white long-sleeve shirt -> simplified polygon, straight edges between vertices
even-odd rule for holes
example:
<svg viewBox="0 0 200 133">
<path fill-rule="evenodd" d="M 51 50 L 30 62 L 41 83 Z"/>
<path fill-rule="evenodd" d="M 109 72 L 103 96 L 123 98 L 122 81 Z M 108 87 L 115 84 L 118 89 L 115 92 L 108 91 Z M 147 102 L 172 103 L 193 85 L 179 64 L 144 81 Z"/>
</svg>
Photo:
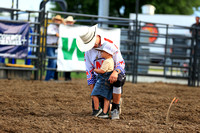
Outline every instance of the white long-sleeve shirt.
<svg viewBox="0 0 200 133">
<path fill-rule="evenodd" d="M 96 75 L 95 75 L 93 70 L 96 68 L 97 69 L 99 69 L 100 68 L 102 64 L 105 59 L 101 57 L 101 55 L 100 51 L 97 50 L 93 48 L 93 49 L 90 50 L 85 52 L 85 61 L 86 69 L 87 79 L 88 85 L 93 84 L 97 83 L 96 82 Z M 113 57 L 114 63 L 114 70 L 116 69 L 120 69 L 122 73 L 125 73 L 124 67 L 125 69 L 125 63 L 120 51 L 119 51 L 118 47 L 118 51 L 114 53 Z M 117 47 L 111 40 L 110 40 L 106 38 L 101 37 L 101 45 L 105 44 L 103 43 L 108 43 L 109 45 L 113 45 L 113 47 Z"/>
<path fill-rule="evenodd" d="M 57 43 L 58 39 L 58 36 L 57 38 L 56 33 L 59 33 L 59 27 L 58 26 L 54 24 L 50 24 L 47 28 L 47 34 L 50 34 L 48 35 L 47 36 L 47 44 L 53 44 Z M 54 35 L 56 36 L 51 36 Z"/>
</svg>

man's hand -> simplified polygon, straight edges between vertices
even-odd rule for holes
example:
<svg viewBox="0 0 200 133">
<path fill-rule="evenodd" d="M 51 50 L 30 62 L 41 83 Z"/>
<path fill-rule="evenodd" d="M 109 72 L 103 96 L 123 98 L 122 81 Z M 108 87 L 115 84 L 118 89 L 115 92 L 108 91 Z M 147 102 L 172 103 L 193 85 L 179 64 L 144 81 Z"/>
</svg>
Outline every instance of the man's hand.
<svg viewBox="0 0 200 133">
<path fill-rule="evenodd" d="M 56 33 L 56 37 L 59 37 L 59 33 Z"/>
<path fill-rule="evenodd" d="M 118 72 L 114 70 L 110 76 L 108 80 L 109 80 L 111 84 L 112 84 L 117 81 L 118 76 Z"/>
</svg>

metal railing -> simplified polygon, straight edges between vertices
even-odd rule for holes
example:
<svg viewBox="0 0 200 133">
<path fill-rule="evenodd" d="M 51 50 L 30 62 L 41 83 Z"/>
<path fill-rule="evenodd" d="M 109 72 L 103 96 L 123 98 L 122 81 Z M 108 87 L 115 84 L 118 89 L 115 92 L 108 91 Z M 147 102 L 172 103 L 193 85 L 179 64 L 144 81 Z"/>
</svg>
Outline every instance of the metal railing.
<svg viewBox="0 0 200 133">
<path fill-rule="evenodd" d="M 56 57 L 50 57 L 46 56 L 46 49 L 49 47 L 58 47 L 54 45 L 46 45 L 47 29 L 48 24 L 50 24 L 49 19 L 50 14 L 59 14 L 64 16 L 68 16 L 70 15 L 75 17 L 76 21 L 75 25 L 82 25 L 91 26 L 98 23 L 99 27 L 108 28 L 114 28 L 116 27 L 121 29 L 120 45 L 120 49 L 123 57 L 126 63 L 125 68 L 127 75 L 132 76 L 132 82 L 137 84 L 137 76 L 152 76 L 168 78 L 172 78 L 183 79 L 188 80 L 188 85 L 193 86 L 199 86 L 200 74 L 200 65 L 199 50 L 198 46 L 200 45 L 199 38 L 197 34 L 195 36 L 190 35 L 186 36 L 183 34 L 173 34 L 176 33 L 182 33 L 179 31 L 186 31 L 190 30 L 190 27 L 181 26 L 156 23 L 152 23 L 140 21 L 137 23 L 133 20 L 127 18 L 109 17 L 104 17 L 95 15 L 81 14 L 68 12 L 64 12 L 50 11 L 44 12 L 44 10 L 38 11 L 21 11 L 17 9 L 5 10 L 0 7 L 0 11 L 6 11 L 11 12 L 11 19 L 15 21 L 19 21 L 19 15 L 22 13 L 28 13 L 27 19 L 30 23 L 34 32 L 29 35 L 34 36 L 34 43 L 28 46 L 36 49 L 33 53 L 34 56 L 28 56 L 27 59 L 32 59 L 32 64 L 36 67 L 32 69 L 27 69 L 34 71 L 34 79 L 38 79 L 42 80 L 46 70 L 56 70 L 56 68 L 48 68 L 46 65 L 48 59 L 56 59 Z M 31 20 L 31 13 L 36 13 L 37 15 L 35 21 Z M 4 67 L 0 67 L 0 69 L 19 69 L 21 68 Z M 200 29 L 196 28 L 191 29 L 197 33 Z M 103 21 L 97 20 L 100 18 L 107 19 Z M 46 15 L 38 15 L 41 13 Z M 153 50 L 157 49 L 157 51 Z"/>
<path fill-rule="evenodd" d="M 135 20 L 128 19 L 124 18 L 108 17 L 102 17 L 95 15 L 80 14 L 67 12 L 63 12 L 49 11 L 47 13 L 47 17 L 49 13 L 64 15 L 66 16 L 71 15 L 77 18 L 76 24 L 83 25 L 90 25 L 99 24 L 100 27 L 107 25 L 106 29 L 112 27 L 118 27 L 121 29 L 120 48 L 122 55 L 125 60 L 126 65 L 125 69 L 127 74 L 132 76 L 132 82 L 137 83 L 137 75 L 144 76 L 154 76 L 158 77 L 171 78 L 184 79 L 188 80 L 188 85 L 193 86 L 197 85 L 193 82 L 198 82 L 195 80 L 199 79 L 199 74 L 195 78 L 193 72 L 200 69 L 196 69 L 199 64 L 194 65 L 196 59 L 195 58 L 194 49 L 195 45 L 194 40 L 198 39 L 193 36 L 186 36 L 183 34 L 172 34 L 172 30 L 175 32 L 179 30 L 185 30 L 185 31 L 190 29 L 190 27 L 181 26 L 173 25 L 173 26 L 165 24 L 151 23 L 153 28 L 157 27 L 160 31 L 164 30 L 164 32 L 158 33 L 146 32 L 149 30 L 143 30 L 143 27 L 149 22 L 144 22 L 142 21 L 138 22 L 138 26 L 137 28 Z M 152 42 L 148 41 L 144 42 L 144 39 L 149 39 L 151 38 L 156 38 L 162 40 L 157 42 L 156 41 Z M 152 52 L 153 47 L 162 49 L 162 52 Z M 186 40 L 181 44 L 176 44 L 176 40 Z M 105 21 L 98 21 L 98 18 L 103 18 L 108 20 Z M 183 55 L 176 50 L 186 51 Z M 153 62 L 154 59 L 160 59 L 160 62 Z M 45 67 L 44 71 L 49 69 L 50 70 L 54 70 L 56 69 L 47 68 Z M 45 60 L 49 58 L 50 57 L 46 57 Z M 142 59 L 146 57 L 146 60 Z M 196 73 L 200 73 L 199 72 L 195 72 Z"/>
</svg>

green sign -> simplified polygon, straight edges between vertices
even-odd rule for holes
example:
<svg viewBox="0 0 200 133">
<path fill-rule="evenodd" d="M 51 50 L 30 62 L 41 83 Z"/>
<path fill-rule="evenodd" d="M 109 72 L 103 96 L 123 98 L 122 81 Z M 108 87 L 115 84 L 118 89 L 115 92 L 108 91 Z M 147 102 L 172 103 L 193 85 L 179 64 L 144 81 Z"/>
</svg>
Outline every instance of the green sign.
<svg viewBox="0 0 200 133">
<path fill-rule="evenodd" d="M 77 57 L 79 61 L 84 61 L 84 52 L 81 52 L 78 48 L 76 44 L 76 39 L 73 39 L 72 44 L 70 50 L 69 47 L 68 38 L 62 38 L 62 43 L 63 47 L 62 45 L 62 50 L 64 57 L 65 60 L 72 60 L 72 58 L 73 54 L 76 48 L 77 52 Z"/>
</svg>

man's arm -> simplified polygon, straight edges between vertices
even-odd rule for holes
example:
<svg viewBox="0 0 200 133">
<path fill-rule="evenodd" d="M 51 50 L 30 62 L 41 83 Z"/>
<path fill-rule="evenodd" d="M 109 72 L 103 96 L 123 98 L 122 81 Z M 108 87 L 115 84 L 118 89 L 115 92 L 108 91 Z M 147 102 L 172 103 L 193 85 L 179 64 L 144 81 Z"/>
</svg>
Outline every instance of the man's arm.
<svg viewBox="0 0 200 133">
<path fill-rule="evenodd" d="M 118 74 L 122 72 L 123 73 L 125 73 L 124 67 L 125 69 L 125 64 L 124 59 L 123 59 L 120 51 L 118 51 L 118 52 L 114 54 L 113 59 L 114 59 L 115 67 L 113 72 L 109 78 L 109 80 L 111 84 L 117 81 L 118 75 Z"/>
<path fill-rule="evenodd" d="M 189 28 L 191 35 L 195 27 L 195 24 L 193 24 L 190 28 L 190 30 Z"/>
</svg>

